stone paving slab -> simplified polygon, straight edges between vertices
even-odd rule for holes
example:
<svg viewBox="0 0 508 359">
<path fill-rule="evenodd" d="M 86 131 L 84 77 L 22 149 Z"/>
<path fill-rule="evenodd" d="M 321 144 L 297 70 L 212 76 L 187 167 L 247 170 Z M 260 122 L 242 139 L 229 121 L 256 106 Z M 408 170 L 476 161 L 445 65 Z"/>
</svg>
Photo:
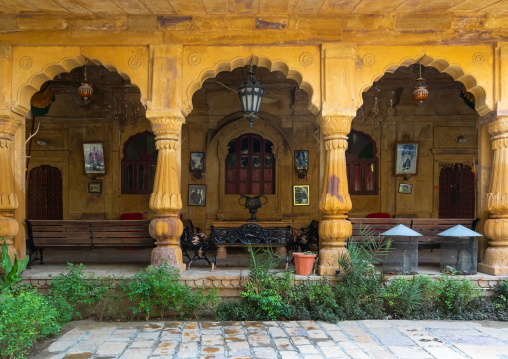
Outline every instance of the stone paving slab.
<svg viewBox="0 0 508 359">
<path fill-rule="evenodd" d="M 296 359 L 339 358 L 368 359 L 373 358 L 388 359 L 430 359 L 434 358 L 453 359 L 508 359 L 508 322 L 430 321 L 379 321 L 367 320 L 342 322 L 335 324 L 316 321 L 270 322 L 159 322 L 102 323 L 89 321 L 71 322 L 58 338 L 46 341 L 38 353 L 31 355 L 31 359 L 174 359 L 192 358 L 223 359 L 229 358 Z"/>
</svg>

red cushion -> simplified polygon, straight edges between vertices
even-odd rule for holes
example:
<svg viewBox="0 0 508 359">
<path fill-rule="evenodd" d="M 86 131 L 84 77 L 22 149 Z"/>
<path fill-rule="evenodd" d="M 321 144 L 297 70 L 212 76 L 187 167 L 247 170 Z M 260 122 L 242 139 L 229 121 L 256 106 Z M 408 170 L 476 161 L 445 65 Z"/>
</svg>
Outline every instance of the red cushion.
<svg viewBox="0 0 508 359">
<path fill-rule="evenodd" d="M 143 218 L 143 214 L 139 213 L 123 213 L 120 218 L 120 220 L 142 220 Z"/>
</svg>

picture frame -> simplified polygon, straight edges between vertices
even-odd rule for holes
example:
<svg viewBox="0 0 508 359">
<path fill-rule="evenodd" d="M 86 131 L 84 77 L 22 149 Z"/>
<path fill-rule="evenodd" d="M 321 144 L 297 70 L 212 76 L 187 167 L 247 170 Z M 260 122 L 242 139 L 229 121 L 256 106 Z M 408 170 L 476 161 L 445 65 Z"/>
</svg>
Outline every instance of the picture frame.
<svg viewBox="0 0 508 359">
<path fill-rule="evenodd" d="M 405 194 L 411 194 L 412 192 L 412 186 L 414 185 L 410 184 L 401 183 L 399 184 L 398 193 Z"/>
<path fill-rule="evenodd" d="M 188 193 L 188 205 L 191 206 L 206 206 L 206 185 L 189 184 Z"/>
<path fill-rule="evenodd" d="M 295 166 L 295 170 L 298 171 L 303 170 L 308 171 L 309 165 L 309 151 L 307 150 L 295 150 L 294 153 Z"/>
<path fill-rule="evenodd" d="M 418 171 L 419 150 L 419 146 L 418 142 L 395 142 L 395 176 L 417 175 Z"/>
<path fill-rule="evenodd" d="M 88 193 L 102 193 L 102 182 L 89 182 L 88 185 Z"/>
<path fill-rule="evenodd" d="M 190 152 L 190 170 L 192 173 L 199 172 L 204 172 L 205 170 L 205 153 L 203 152 Z"/>
<path fill-rule="evenodd" d="M 105 162 L 104 157 L 104 144 L 101 142 L 83 143 L 83 148 L 84 170 L 85 174 L 106 174 Z"/>
<path fill-rule="evenodd" d="M 294 185 L 293 188 L 293 205 L 296 206 L 301 206 L 310 205 L 309 190 L 309 185 Z"/>
</svg>

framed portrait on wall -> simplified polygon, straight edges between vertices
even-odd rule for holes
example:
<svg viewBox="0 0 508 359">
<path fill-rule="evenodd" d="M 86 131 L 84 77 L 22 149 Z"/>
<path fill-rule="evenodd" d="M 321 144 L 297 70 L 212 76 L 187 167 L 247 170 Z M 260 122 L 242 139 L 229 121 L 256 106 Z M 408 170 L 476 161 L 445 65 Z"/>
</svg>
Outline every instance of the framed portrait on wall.
<svg viewBox="0 0 508 359">
<path fill-rule="evenodd" d="M 88 193 L 102 193 L 102 182 L 89 182 L 88 185 Z"/>
<path fill-rule="evenodd" d="M 304 205 L 310 205 L 309 192 L 309 185 L 294 185 L 293 188 L 294 204 L 295 206 Z"/>
<path fill-rule="evenodd" d="M 395 147 L 395 176 L 416 175 L 418 172 L 418 155 L 419 155 L 417 142 L 396 142 Z"/>
<path fill-rule="evenodd" d="M 299 171 L 300 170 L 308 170 L 309 166 L 309 151 L 307 150 L 295 150 L 295 170 Z"/>
<path fill-rule="evenodd" d="M 104 174 L 106 173 L 104 157 L 104 148 L 103 143 L 99 142 L 92 143 L 83 143 L 84 169 L 85 174 Z"/>
<path fill-rule="evenodd" d="M 191 206 L 205 206 L 206 204 L 206 185 L 200 185 L 190 184 L 189 186 L 189 190 L 188 205 Z"/>
<path fill-rule="evenodd" d="M 204 172 L 205 167 L 204 160 L 204 155 L 206 155 L 202 152 L 191 152 L 190 155 L 190 168 L 191 172 Z"/>
<path fill-rule="evenodd" d="M 412 184 L 405 184 L 401 183 L 399 184 L 398 193 L 405 194 L 411 194 L 412 192 Z"/>
</svg>

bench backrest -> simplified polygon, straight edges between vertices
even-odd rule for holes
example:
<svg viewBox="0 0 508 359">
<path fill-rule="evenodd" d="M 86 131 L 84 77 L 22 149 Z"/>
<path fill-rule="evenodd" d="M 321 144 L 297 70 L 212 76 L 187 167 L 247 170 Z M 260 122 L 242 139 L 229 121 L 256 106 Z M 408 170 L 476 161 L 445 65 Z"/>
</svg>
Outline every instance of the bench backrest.
<svg viewBox="0 0 508 359">
<path fill-rule="evenodd" d="M 31 242 L 37 247 L 54 246 L 116 246 L 120 247 L 139 246 L 144 246 L 149 247 L 154 245 L 154 241 L 149 234 L 148 227 L 150 221 L 146 220 L 129 221 L 123 220 L 98 220 L 90 221 L 68 220 L 26 220 L 29 238 L 29 247 Z"/>
<path fill-rule="evenodd" d="M 352 238 L 354 239 L 359 238 L 361 229 L 363 229 L 367 227 L 374 232 L 376 236 L 394 227 L 399 224 L 402 224 L 423 235 L 417 238 L 421 242 L 436 242 L 440 241 L 440 237 L 436 235 L 442 232 L 459 224 L 460 224 L 467 228 L 474 230 L 479 219 L 447 219 L 425 218 L 384 218 L 380 219 L 376 218 L 351 218 L 349 219 L 352 223 L 353 231 Z"/>
</svg>

